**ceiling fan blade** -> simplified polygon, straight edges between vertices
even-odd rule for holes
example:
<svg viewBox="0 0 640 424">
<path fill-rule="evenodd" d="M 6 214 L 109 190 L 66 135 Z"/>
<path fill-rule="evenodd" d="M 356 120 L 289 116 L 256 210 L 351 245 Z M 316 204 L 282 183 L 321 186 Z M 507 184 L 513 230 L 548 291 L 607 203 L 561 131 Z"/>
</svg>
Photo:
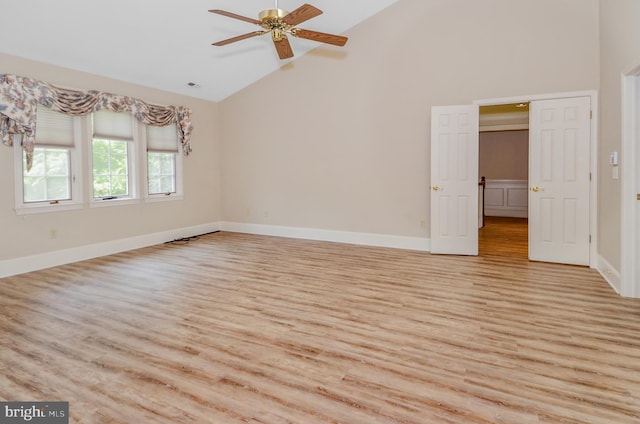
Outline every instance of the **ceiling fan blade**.
<svg viewBox="0 0 640 424">
<path fill-rule="evenodd" d="M 347 37 L 331 34 L 308 30 L 302 29 L 297 29 L 291 33 L 295 36 L 302 38 L 334 45 L 339 46 L 344 46 L 348 39 Z"/>
<path fill-rule="evenodd" d="M 290 44 L 287 37 L 283 34 L 278 40 L 274 39 L 273 41 L 279 57 L 281 60 L 290 58 L 294 56 L 294 54 Z"/>
<path fill-rule="evenodd" d="M 283 22 L 291 26 L 295 26 L 314 17 L 318 16 L 323 13 L 321 10 L 309 4 L 304 4 L 298 8 L 288 14 L 282 18 Z"/>
<path fill-rule="evenodd" d="M 227 39 L 214 43 L 212 43 L 212 45 L 217 46 L 223 46 L 229 44 L 249 38 L 262 35 L 268 33 L 268 31 L 257 31 L 253 32 L 234 37 Z"/>
<path fill-rule="evenodd" d="M 240 20 L 259 25 L 261 21 L 251 18 L 250 18 L 226 11 L 217 9 L 213 9 L 215 10 L 209 10 L 209 12 L 221 15 Z"/>
</svg>

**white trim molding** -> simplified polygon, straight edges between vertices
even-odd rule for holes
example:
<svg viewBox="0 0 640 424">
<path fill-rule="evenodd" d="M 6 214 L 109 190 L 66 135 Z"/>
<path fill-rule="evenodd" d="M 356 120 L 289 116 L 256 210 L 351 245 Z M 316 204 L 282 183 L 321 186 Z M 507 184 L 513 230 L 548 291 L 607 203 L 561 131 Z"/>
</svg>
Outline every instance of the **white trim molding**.
<svg viewBox="0 0 640 424">
<path fill-rule="evenodd" d="M 640 65 L 622 75 L 622 121 L 621 170 L 622 174 L 621 185 L 621 294 L 626 297 L 640 297 L 640 267 L 637 258 L 640 248 L 640 241 L 638 241 L 640 230 L 636 221 L 640 208 L 637 196 L 640 191 L 640 174 L 637 169 L 640 164 L 640 151 L 636 145 L 640 132 L 640 120 L 639 116 L 640 110 Z"/>
<path fill-rule="evenodd" d="M 219 231 L 219 223 L 211 223 L 171 230 L 138 236 L 71 248 L 0 261 L 0 278 L 6 277 L 47 268 L 95 258 L 159 244 L 176 239 L 202 234 Z"/>
<path fill-rule="evenodd" d="M 613 267 L 608 261 L 601 256 L 598 256 L 598 271 L 602 276 L 616 292 L 616 293 L 621 294 L 622 289 L 622 285 L 621 276 L 620 272 Z"/>
<path fill-rule="evenodd" d="M 426 238 L 330 230 L 230 222 L 217 222 L 212 223 L 160 232 L 60 250 L 0 261 L 0 278 L 21 274 L 47 268 L 95 258 L 159 244 L 176 239 L 219 231 L 223 231 L 333 242 L 421 251 L 430 252 L 430 240 Z"/>
<path fill-rule="evenodd" d="M 385 234 L 365 233 L 308 228 L 233 222 L 220 222 L 220 230 L 224 231 L 262 235 L 324 241 L 370 246 L 402 249 L 422 251 L 426 252 L 430 251 L 430 239 L 426 238 L 390 235 Z"/>
</svg>

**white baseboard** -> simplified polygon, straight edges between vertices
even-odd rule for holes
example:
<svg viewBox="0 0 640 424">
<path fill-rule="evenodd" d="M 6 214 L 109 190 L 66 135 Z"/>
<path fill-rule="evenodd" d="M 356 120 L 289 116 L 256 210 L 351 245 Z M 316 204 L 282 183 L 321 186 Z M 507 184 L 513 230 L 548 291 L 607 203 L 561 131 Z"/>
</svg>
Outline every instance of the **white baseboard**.
<svg viewBox="0 0 640 424">
<path fill-rule="evenodd" d="M 616 293 L 621 294 L 621 276 L 620 272 L 613 267 L 610 263 L 601 256 L 598 256 L 598 267 L 597 269 L 602 276 L 616 292 Z"/>
<path fill-rule="evenodd" d="M 423 251 L 430 251 L 430 240 L 426 238 L 399 236 L 304 228 L 228 222 L 218 222 L 148 234 L 129 238 L 82 246 L 0 261 L 0 278 L 21 274 L 51 267 L 57 266 L 159 244 L 176 239 L 220 230 L 225 231 L 315 240 Z"/>
<path fill-rule="evenodd" d="M 354 244 L 361 245 L 393 248 L 423 251 L 430 251 L 430 239 L 426 238 L 388 235 L 383 234 L 363 233 L 296 227 L 230 222 L 220 222 L 220 230 L 224 231 L 294 238 Z"/>
<path fill-rule="evenodd" d="M 219 223 L 211 223 L 171 230 L 99 243 L 17 258 L 0 261 L 0 278 L 6 277 L 51 267 L 94 258 L 150 246 L 181 238 L 217 231 L 219 231 Z"/>
</svg>

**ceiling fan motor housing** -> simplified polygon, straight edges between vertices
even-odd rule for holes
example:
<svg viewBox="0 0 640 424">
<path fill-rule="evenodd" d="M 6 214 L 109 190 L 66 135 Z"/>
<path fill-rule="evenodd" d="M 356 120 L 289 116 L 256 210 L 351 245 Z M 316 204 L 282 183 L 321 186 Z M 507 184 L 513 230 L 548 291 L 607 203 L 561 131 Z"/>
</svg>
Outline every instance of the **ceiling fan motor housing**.
<svg viewBox="0 0 640 424">
<path fill-rule="evenodd" d="M 290 13 L 285 10 L 281 9 L 269 9 L 259 12 L 259 19 L 263 25 L 268 22 L 278 21 Z"/>
<path fill-rule="evenodd" d="M 264 10 L 259 13 L 260 26 L 269 31 L 271 31 L 272 40 L 275 42 L 279 42 L 286 37 L 285 33 L 290 31 L 291 27 L 282 21 L 283 18 L 290 13 L 282 9 L 276 8 L 274 9 L 270 9 Z"/>
</svg>

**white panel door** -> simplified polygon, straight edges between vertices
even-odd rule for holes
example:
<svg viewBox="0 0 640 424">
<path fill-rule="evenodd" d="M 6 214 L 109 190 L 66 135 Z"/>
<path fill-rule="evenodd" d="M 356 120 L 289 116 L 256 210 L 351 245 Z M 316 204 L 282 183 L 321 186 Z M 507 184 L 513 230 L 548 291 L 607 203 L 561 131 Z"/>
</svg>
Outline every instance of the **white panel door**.
<svg viewBox="0 0 640 424">
<path fill-rule="evenodd" d="M 440 106 L 432 108 L 431 125 L 431 222 L 431 253 L 444 254 L 478 255 L 478 195 L 479 137 L 479 108 L 476 104 L 464 106 Z"/>
<path fill-rule="evenodd" d="M 589 237 L 590 219 L 590 116 L 591 110 L 589 97 L 578 97 L 561 99 L 534 101 L 530 103 L 529 235 L 529 256 L 530 260 L 581 265 L 589 265 L 590 255 Z"/>
</svg>

